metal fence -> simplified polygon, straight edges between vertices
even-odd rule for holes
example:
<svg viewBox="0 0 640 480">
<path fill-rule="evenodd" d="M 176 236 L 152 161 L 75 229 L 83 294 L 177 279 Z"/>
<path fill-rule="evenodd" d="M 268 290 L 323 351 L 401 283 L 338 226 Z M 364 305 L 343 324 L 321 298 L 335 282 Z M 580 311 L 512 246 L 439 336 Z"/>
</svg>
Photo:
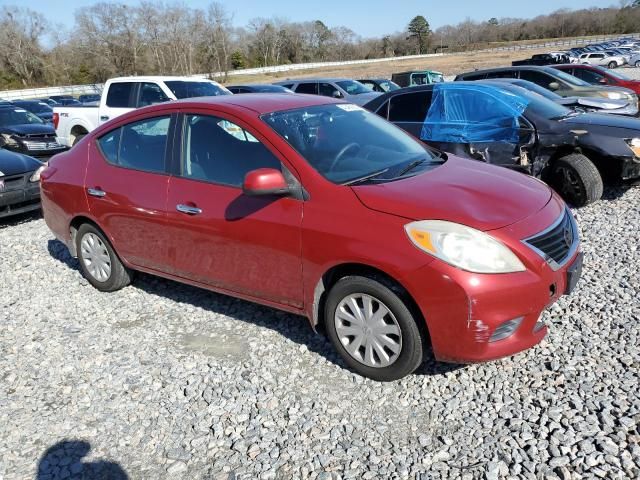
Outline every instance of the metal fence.
<svg viewBox="0 0 640 480">
<path fill-rule="evenodd" d="M 451 55 L 464 55 L 476 53 L 525 50 L 548 48 L 565 49 L 569 47 L 602 42 L 613 39 L 632 38 L 637 38 L 640 34 L 623 34 L 592 37 L 584 37 L 549 41 L 532 44 L 518 44 L 457 52 L 413 55 L 405 56 L 331 62 L 320 62 L 282 65 L 245 69 L 234 70 L 227 72 L 220 72 L 192 75 L 193 78 L 216 78 L 239 75 L 252 75 L 314 69 L 332 67 L 386 62 L 437 57 Z M 90 85 L 81 85 L 0 91 L 0 99 L 10 100 L 15 99 L 47 97 L 53 95 L 76 95 L 101 92 L 103 84 L 92 84 Z"/>
</svg>

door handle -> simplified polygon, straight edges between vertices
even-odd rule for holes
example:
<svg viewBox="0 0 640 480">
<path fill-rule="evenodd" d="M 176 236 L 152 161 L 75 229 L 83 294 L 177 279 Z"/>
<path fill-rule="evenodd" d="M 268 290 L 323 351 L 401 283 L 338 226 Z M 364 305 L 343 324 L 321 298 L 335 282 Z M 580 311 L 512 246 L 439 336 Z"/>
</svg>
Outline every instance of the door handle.
<svg viewBox="0 0 640 480">
<path fill-rule="evenodd" d="M 100 115 L 100 119 L 101 121 L 105 121 L 109 120 L 109 116 L 103 115 L 101 117 Z"/>
<path fill-rule="evenodd" d="M 182 204 L 178 204 L 177 206 L 176 204 L 176 210 L 182 213 L 184 213 L 190 215 L 196 215 L 202 213 L 202 209 L 192 206 Z"/>
<path fill-rule="evenodd" d="M 87 193 L 91 196 L 100 198 L 105 197 L 106 193 L 106 192 L 98 188 L 88 188 L 87 191 Z"/>
</svg>

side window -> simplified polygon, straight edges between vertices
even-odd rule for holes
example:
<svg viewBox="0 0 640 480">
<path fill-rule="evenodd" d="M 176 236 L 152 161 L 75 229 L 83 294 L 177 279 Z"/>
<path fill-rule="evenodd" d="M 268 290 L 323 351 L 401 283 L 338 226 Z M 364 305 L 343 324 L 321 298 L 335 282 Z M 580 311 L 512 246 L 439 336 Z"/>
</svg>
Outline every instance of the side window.
<svg viewBox="0 0 640 480">
<path fill-rule="evenodd" d="M 377 87 L 377 85 L 370 81 L 359 81 L 368 88 L 374 91 L 378 91 L 376 87 Z"/>
<path fill-rule="evenodd" d="M 98 143 L 103 154 L 108 162 L 122 167 L 151 172 L 163 173 L 165 169 L 165 153 L 170 122 L 170 117 L 165 116 L 147 119 L 125 125 L 100 137 Z"/>
<path fill-rule="evenodd" d="M 338 89 L 336 87 L 329 83 L 324 83 L 324 82 L 319 84 L 319 94 L 323 96 L 332 97 L 338 97 L 338 98 L 342 96 Z"/>
<path fill-rule="evenodd" d="M 394 122 L 424 122 L 432 100 L 432 91 L 423 91 L 407 94 L 401 94 L 391 98 L 389 104 L 389 121 Z"/>
<path fill-rule="evenodd" d="M 375 113 L 386 120 L 388 117 L 388 113 L 389 101 L 386 101 L 377 109 Z"/>
<path fill-rule="evenodd" d="M 591 84 L 596 84 L 600 82 L 605 76 L 595 71 L 590 70 L 586 69 L 575 69 L 574 75 L 579 78 Z"/>
<path fill-rule="evenodd" d="M 294 84 L 283 84 L 285 85 L 280 85 L 283 87 L 288 89 L 292 89 L 293 85 Z"/>
<path fill-rule="evenodd" d="M 317 95 L 318 93 L 318 85 L 315 81 L 311 83 L 301 83 L 297 86 L 296 91 L 296 93 L 308 94 L 312 94 Z"/>
<path fill-rule="evenodd" d="M 527 70 L 521 70 L 520 73 L 520 78 L 534 83 L 538 85 L 547 89 L 549 88 L 549 84 L 557 80 L 543 73 L 537 71 Z"/>
<path fill-rule="evenodd" d="M 108 107 L 117 108 L 129 108 L 134 106 L 131 103 L 131 96 L 135 83 L 131 82 L 117 82 L 110 85 L 107 95 L 106 104 Z"/>
<path fill-rule="evenodd" d="M 169 101 L 169 99 L 162 90 L 158 84 L 145 82 L 140 85 L 140 90 L 138 103 L 138 107 L 142 107 L 150 105 L 164 102 Z"/>
<path fill-rule="evenodd" d="M 486 74 L 484 73 L 480 73 L 478 74 L 473 74 L 463 75 L 465 76 L 460 79 L 462 80 L 469 81 L 478 80 L 486 78 Z"/>
<path fill-rule="evenodd" d="M 506 71 L 502 71 L 490 72 L 488 73 L 485 78 L 489 79 L 496 78 L 517 78 L 519 73 L 515 70 L 511 71 L 505 70 Z"/>
<path fill-rule="evenodd" d="M 181 168 L 181 175 L 188 178 L 200 180 L 237 187 L 241 187 L 247 172 L 260 168 L 272 168 L 281 169 L 280 161 L 262 144 L 253 135 L 232 122 L 217 117 L 198 115 L 186 115 L 184 123 Z"/>
</svg>

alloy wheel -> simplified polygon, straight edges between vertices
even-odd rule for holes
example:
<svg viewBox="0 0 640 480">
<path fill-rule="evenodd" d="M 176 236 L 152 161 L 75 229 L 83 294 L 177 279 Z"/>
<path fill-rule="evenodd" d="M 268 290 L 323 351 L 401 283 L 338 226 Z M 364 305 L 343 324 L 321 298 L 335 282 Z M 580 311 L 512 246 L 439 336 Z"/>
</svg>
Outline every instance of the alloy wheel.
<svg viewBox="0 0 640 480">
<path fill-rule="evenodd" d="M 84 235 L 81 242 L 81 255 L 83 263 L 90 275 L 98 281 L 103 282 L 107 281 L 111 275 L 111 260 L 106 246 L 99 236 L 89 232 Z"/>
<path fill-rule="evenodd" d="M 399 324 L 391 310 L 380 300 L 367 294 L 355 293 L 347 296 L 340 301 L 336 309 L 334 317 L 335 328 L 340 342 L 352 358 L 369 367 L 382 368 L 391 365 L 398 359 L 402 350 L 402 334 Z"/>
<path fill-rule="evenodd" d="M 584 200 L 585 192 L 583 187 L 577 175 L 571 168 L 559 167 L 558 171 L 561 181 L 560 189 L 563 197 L 573 199 L 575 204 L 581 204 L 580 202 Z"/>
</svg>

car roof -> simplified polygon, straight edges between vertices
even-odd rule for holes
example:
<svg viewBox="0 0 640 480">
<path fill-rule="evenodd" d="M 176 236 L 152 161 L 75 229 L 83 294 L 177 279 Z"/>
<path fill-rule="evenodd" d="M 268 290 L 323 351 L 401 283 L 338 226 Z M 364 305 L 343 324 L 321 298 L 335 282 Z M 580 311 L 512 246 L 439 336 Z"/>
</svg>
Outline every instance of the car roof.
<svg viewBox="0 0 640 480">
<path fill-rule="evenodd" d="M 196 108 L 208 105 L 215 106 L 221 106 L 238 107 L 251 110 L 260 115 L 274 112 L 320 105 L 348 103 L 344 101 L 322 96 L 315 95 L 297 94 L 283 95 L 280 93 L 257 93 L 249 95 L 223 95 L 211 97 L 203 97 L 179 100 L 155 105 L 136 110 L 134 112 L 160 110 L 172 106 L 192 107 Z"/>
<path fill-rule="evenodd" d="M 328 82 L 349 81 L 353 79 L 342 77 L 311 77 L 309 78 L 300 78 L 284 80 L 285 81 L 274 82 L 274 84 L 279 85 L 284 84 L 306 82 Z"/>
<path fill-rule="evenodd" d="M 131 82 L 154 81 L 207 81 L 216 82 L 205 77 L 181 76 L 125 76 L 121 77 L 116 77 L 109 80 L 112 82 L 118 82 L 127 81 Z"/>
<path fill-rule="evenodd" d="M 523 66 L 499 67 L 498 68 L 482 69 L 466 72 L 458 75 L 459 77 L 463 77 L 467 75 L 495 72 L 510 71 L 538 71 L 553 74 L 557 73 L 553 67 L 545 66 L 528 66 Z"/>
</svg>

